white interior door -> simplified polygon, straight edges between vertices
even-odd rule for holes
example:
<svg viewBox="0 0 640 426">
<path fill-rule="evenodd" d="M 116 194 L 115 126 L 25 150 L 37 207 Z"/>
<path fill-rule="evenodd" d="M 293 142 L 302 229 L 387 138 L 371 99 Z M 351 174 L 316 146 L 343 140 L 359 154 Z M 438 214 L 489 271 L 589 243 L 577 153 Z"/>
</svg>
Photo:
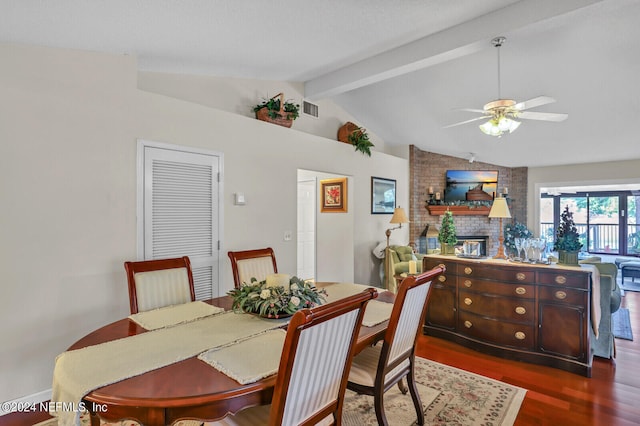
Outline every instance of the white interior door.
<svg viewBox="0 0 640 426">
<path fill-rule="evenodd" d="M 144 141 L 140 141 L 138 147 L 139 164 L 138 183 L 139 190 L 138 213 L 138 254 L 140 259 L 156 259 L 189 256 L 192 266 L 197 299 L 206 299 L 219 296 L 220 269 L 219 264 L 221 193 L 220 175 L 221 171 L 221 154 L 189 151 L 185 148 Z"/>
<path fill-rule="evenodd" d="M 316 207 L 316 181 L 313 177 L 312 179 L 298 180 L 297 238 L 297 276 L 304 279 L 315 279 L 315 249 L 316 239 L 315 235 L 316 229 L 315 213 Z"/>
</svg>

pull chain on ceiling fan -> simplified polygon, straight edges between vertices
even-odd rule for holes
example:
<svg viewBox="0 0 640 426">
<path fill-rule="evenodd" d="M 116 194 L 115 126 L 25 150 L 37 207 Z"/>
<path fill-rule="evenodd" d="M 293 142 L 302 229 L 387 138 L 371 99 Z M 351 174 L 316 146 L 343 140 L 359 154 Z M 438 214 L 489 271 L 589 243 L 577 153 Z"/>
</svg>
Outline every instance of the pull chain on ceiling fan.
<svg viewBox="0 0 640 426">
<path fill-rule="evenodd" d="M 482 132 L 489 135 L 500 137 L 506 132 L 512 133 L 520 126 L 520 122 L 515 119 L 526 119 L 561 122 L 568 118 L 568 114 L 533 112 L 524 111 L 531 108 L 555 102 L 555 99 L 545 96 L 541 96 L 519 103 L 511 99 L 502 99 L 501 94 L 500 48 L 507 38 L 502 36 L 494 38 L 491 42 L 497 50 L 497 59 L 498 99 L 490 102 L 484 105 L 482 110 L 478 109 L 462 108 L 461 111 L 478 112 L 483 114 L 482 116 L 443 127 L 448 128 L 480 120 L 488 120 L 479 127 Z"/>
</svg>

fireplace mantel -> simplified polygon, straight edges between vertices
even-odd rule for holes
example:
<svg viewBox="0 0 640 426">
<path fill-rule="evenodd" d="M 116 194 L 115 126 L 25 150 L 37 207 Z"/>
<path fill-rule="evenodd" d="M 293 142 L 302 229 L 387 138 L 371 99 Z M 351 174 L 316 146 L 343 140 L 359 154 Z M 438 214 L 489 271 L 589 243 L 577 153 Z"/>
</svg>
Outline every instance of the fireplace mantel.
<svg viewBox="0 0 640 426">
<path fill-rule="evenodd" d="M 490 207 L 480 206 L 461 206 L 439 205 L 427 205 L 426 207 L 430 215 L 436 215 L 440 216 L 444 214 L 447 210 L 450 210 L 454 216 L 476 215 L 479 216 L 488 216 L 490 211 Z"/>
</svg>

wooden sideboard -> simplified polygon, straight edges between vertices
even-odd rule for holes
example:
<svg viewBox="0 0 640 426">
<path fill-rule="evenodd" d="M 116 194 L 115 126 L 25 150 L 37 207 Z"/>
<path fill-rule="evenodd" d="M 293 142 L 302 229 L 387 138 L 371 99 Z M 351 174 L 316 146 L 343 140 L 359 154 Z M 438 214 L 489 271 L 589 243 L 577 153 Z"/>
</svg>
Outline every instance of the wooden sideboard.
<svg viewBox="0 0 640 426">
<path fill-rule="evenodd" d="M 586 376 L 591 378 L 592 354 L 590 347 L 590 316 L 591 290 L 590 271 L 579 267 L 556 267 L 544 265 L 530 265 L 490 259 L 463 259 L 452 256 L 428 255 L 423 259 L 423 271 L 441 264 L 445 265 L 447 271 L 432 284 L 424 327 L 425 334 L 453 341 L 469 348 L 500 357 L 550 366 Z"/>
</svg>

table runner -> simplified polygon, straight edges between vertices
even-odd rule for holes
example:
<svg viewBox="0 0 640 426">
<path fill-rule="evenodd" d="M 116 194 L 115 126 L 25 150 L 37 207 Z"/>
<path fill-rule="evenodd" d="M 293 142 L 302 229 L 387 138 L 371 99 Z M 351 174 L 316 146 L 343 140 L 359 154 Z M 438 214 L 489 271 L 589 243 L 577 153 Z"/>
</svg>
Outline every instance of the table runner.
<svg viewBox="0 0 640 426">
<path fill-rule="evenodd" d="M 200 301 L 186 303 L 159 308 L 130 315 L 128 318 L 135 322 L 146 330 L 154 330 L 193 321 L 197 319 L 223 312 L 223 308 L 213 306 L 207 303 Z"/>
<path fill-rule="evenodd" d="M 198 358 L 235 380 L 242 384 L 252 383 L 269 376 L 277 373 L 286 336 L 286 330 L 272 330 L 257 336 L 232 345 L 207 351 L 199 355 Z"/>
<path fill-rule="evenodd" d="M 282 326 L 287 320 L 268 320 L 256 316 L 226 312 L 187 323 L 144 333 L 76 350 L 67 351 L 56 358 L 53 379 L 51 407 L 62 407 L 55 402 L 66 403 L 66 409 L 50 413 L 57 417 L 59 426 L 70 426 L 79 423 L 79 409 L 75 412 L 67 408 L 78 407 L 82 398 L 91 391 L 106 385 L 184 360 L 212 348 L 228 345 Z"/>
</svg>

